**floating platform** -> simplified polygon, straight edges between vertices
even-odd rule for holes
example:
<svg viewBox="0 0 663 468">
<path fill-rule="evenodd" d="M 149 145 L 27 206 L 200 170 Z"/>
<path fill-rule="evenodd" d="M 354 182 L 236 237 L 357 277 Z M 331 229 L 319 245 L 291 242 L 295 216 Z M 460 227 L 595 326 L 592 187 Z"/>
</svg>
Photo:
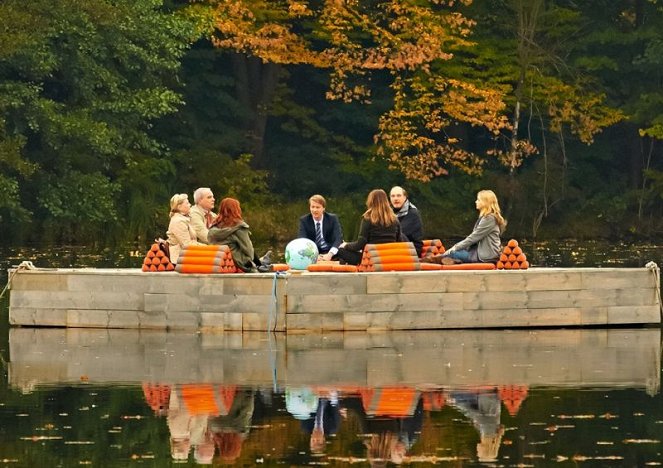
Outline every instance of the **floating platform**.
<svg viewBox="0 0 663 468">
<path fill-rule="evenodd" d="M 27 392 L 46 385 L 139 385 L 146 381 L 172 384 L 209 383 L 263 387 L 329 386 L 333 388 L 407 386 L 420 388 L 439 387 L 453 388 L 510 385 L 568 388 L 640 388 L 652 396 L 660 391 L 661 345 L 661 329 L 650 327 L 635 329 L 488 330 L 401 331 L 391 332 L 333 332 L 322 334 L 289 334 L 257 332 L 235 333 L 195 333 L 182 331 L 15 328 L 9 330 L 9 361 L 7 367 L 9 386 Z"/>
<path fill-rule="evenodd" d="M 10 269 L 11 286 L 8 321 L 15 326 L 82 327 L 110 328 L 312 332 L 330 331 L 545 327 L 570 327 L 661 324 L 660 269 L 653 263 L 643 268 L 532 268 L 527 270 L 477 271 L 442 271 L 343 273 L 181 274 L 173 272 L 143 272 L 137 269 Z"/>
</svg>

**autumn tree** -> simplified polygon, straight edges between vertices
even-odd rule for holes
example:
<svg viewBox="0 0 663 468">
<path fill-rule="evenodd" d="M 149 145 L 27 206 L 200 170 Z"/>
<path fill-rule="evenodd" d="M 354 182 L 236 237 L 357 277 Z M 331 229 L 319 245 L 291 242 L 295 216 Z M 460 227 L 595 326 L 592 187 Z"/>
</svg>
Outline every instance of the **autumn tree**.
<svg viewBox="0 0 663 468">
<path fill-rule="evenodd" d="M 213 40 L 217 46 L 243 54 L 246 60 L 260 60 L 260 66 L 304 64 L 330 70 L 330 79 L 327 98 L 349 102 L 358 100 L 367 104 L 371 102 L 371 80 L 381 75 L 390 77 L 387 83 L 394 97 L 394 107 L 382 116 L 375 138 L 377 155 L 386 159 L 392 168 L 400 170 L 409 178 L 427 180 L 446 172 L 448 167 L 453 166 L 469 172 L 479 171 L 484 158 L 467 150 L 467 142 L 446 135 L 447 127 L 458 121 L 482 128 L 495 136 L 510 125 L 501 113 L 503 109 L 500 91 L 456 78 L 452 79 L 430 73 L 433 63 L 453 59 L 453 49 L 470 44 L 468 39 L 473 23 L 456 10 L 456 3 L 471 3 L 441 0 L 419 1 L 401 0 L 379 1 L 329 1 L 313 2 L 286 0 L 273 1 L 211 0 L 206 3 L 213 8 L 215 31 Z M 264 119 L 268 101 L 262 99 L 261 104 Z M 260 135 L 260 126 L 254 126 L 253 138 Z M 260 98 L 267 95 L 258 88 L 256 95 Z"/>
</svg>

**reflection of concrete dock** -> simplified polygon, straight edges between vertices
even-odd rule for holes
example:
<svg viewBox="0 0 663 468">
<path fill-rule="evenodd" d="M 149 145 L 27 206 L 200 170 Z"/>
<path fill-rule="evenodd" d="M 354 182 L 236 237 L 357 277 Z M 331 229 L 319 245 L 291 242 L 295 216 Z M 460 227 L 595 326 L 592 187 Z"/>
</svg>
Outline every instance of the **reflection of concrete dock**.
<svg viewBox="0 0 663 468">
<path fill-rule="evenodd" d="M 661 352 L 661 329 L 586 329 L 531 331 L 498 331 L 482 330 L 369 333 L 345 333 L 294 335 L 251 333 L 199 334 L 130 330 L 42 329 L 10 329 L 9 383 L 13 387 L 28 390 L 35 386 L 84 384 L 103 385 L 123 383 L 136 384 L 146 381 L 168 383 L 211 383 L 290 386 L 321 385 L 375 387 L 393 385 L 458 387 L 469 386 L 521 385 L 563 387 L 621 387 L 644 388 L 651 394 L 658 393 L 660 384 Z"/>
<path fill-rule="evenodd" d="M 649 268 L 559 268 L 499 271 L 450 271 L 359 273 L 312 273 L 275 275 L 269 274 L 183 275 L 171 272 L 147 273 L 131 269 L 55 269 L 19 270 L 13 276 L 8 319 L 12 325 L 71 327 L 187 329 L 307 331 L 346 330 L 386 330 L 517 327 L 546 327 L 661 323 L 659 268 Z"/>
</svg>

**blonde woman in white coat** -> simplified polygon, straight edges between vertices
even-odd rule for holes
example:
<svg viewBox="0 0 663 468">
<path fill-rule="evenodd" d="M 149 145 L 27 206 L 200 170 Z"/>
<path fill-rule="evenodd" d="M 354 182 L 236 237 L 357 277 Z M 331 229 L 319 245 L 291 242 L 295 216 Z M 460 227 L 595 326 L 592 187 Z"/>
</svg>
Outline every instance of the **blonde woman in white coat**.
<svg viewBox="0 0 663 468">
<path fill-rule="evenodd" d="M 167 237 L 170 253 L 170 259 L 172 263 L 176 264 L 180 253 L 183 248 L 189 245 L 201 245 L 196 239 L 196 234 L 190 223 L 189 214 L 191 207 L 187 194 L 175 194 L 170 201 L 170 221 L 167 233 Z"/>
</svg>

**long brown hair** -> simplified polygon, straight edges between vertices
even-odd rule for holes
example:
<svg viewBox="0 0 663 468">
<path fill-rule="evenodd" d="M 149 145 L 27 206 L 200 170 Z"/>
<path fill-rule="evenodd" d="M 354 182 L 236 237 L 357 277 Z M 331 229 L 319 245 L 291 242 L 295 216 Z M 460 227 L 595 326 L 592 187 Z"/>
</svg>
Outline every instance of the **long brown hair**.
<svg viewBox="0 0 663 468">
<path fill-rule="evenodd" d="M 211 224 L 213 226 L 228 227 L 232 227 L 243 221 L 241 207 L 239 201 L 233 198 L 223 198 L 220 203 L 218 214 Z"/>
<path fill-rule="evenodd" d="M 393 225 L 397 222 L 397 218 L 392 209 L 389 203 L 389 200 L 385 191 L 381 189 L 373 189 L 368 195 L 366 202 L 367 210 L 363 213 L 363 218 L 369 221 L 373 224 L 377 224 L 385 227 Z"/>
</svg>

